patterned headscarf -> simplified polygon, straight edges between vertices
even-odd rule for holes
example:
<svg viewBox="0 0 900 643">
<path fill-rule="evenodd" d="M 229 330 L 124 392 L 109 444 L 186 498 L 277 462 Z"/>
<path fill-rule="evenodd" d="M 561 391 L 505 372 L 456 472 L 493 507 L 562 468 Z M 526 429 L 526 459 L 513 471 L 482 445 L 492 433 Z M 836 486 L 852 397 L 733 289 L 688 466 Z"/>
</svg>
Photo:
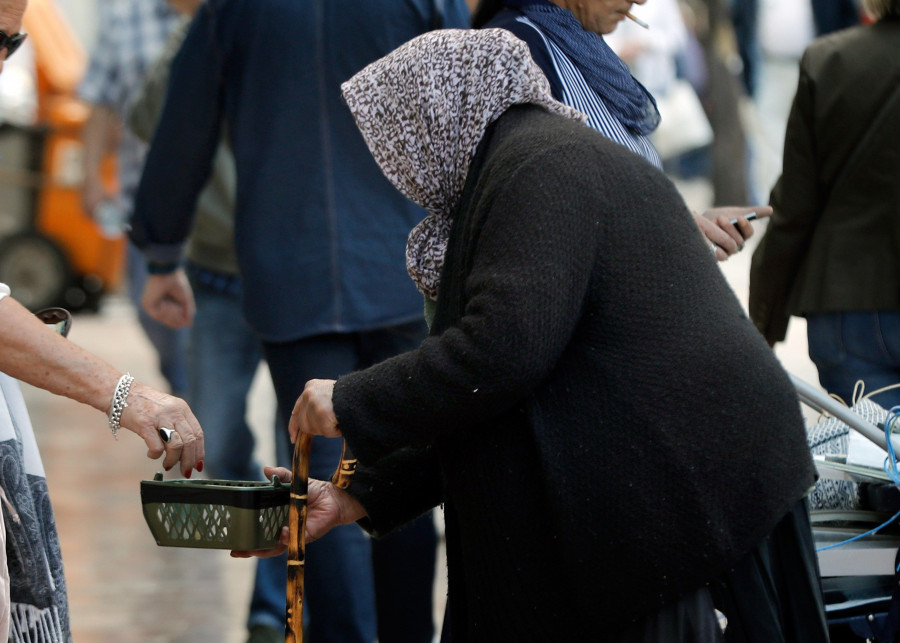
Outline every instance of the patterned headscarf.
<svg viewBox="0 0 900 643">
<path fill-rule="evenodd" d="M 552 98 L 548 81 L 532 59 L 527 45 L 504 29 L 436 30 L 417 37 L 362 70 L 342 85 L 343 95 L 370 150 L 383 172 L 401 193 L 431 213 L 410 232 L 407 247 L 407 269 L 420 291 L 435 300 L 453 212 L 460 198 L 472 159 L 487 127 L 513 104 L 532 103 L 551 111 L 586 123 L 586 116 Z"/>
</svg>

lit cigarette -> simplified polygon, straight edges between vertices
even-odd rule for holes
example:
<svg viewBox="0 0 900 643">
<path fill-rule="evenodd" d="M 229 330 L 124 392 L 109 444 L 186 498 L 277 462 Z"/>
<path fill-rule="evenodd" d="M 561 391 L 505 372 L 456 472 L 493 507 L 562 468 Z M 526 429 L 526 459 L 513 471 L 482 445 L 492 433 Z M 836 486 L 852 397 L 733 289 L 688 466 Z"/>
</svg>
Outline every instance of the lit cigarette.
<svg viewBox="0 0 900 643">
<path fill-rule="evenodd" d="M 649 29 L 649 25 L 645 22 L 634 16 L 630 12 L 626 12 L 624 15 L 629 19 L 645 29 Z"/>
</svg>

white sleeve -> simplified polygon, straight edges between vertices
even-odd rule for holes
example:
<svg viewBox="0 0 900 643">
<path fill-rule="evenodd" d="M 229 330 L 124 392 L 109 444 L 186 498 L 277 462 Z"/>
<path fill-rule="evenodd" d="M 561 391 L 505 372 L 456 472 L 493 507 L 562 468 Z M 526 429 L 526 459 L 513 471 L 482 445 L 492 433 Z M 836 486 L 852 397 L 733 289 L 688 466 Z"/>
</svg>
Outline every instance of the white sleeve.
<svg viewBox="0 0 900 643">
<path fill-rule="evenodd" d="M 10 288 L 5 284 L 4 283 L 0 283 L 0 300 L 11 294 Z"/>
</svg>

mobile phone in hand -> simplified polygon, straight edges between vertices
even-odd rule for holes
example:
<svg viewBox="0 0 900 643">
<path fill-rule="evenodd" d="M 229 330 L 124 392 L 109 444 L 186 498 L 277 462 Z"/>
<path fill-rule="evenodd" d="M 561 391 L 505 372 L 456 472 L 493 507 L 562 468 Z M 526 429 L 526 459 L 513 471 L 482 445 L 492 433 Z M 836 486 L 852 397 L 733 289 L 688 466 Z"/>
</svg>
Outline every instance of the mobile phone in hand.
<svg viewBox="0 0 900 643">
<path fill-rule="evenodd" d="M 751 221 L 758 219 L 756 212 L 749 212 L 748 214 L 742 215 L 746 220 Z M 737 217 L 731 220 L 731 225 L 737 226 L 738 221 Z"/>
</svg>

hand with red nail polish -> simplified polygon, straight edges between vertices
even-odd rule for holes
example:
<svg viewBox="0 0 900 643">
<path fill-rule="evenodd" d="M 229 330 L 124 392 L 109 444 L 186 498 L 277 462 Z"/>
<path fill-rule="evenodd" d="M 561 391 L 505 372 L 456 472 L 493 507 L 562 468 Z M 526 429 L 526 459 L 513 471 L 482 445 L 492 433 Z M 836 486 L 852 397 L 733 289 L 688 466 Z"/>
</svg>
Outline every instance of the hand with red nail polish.
<svg viewBox="0 0 900 643">
<path fill-rule="evenodd" d="M 163 457 L 163 468 L 168 471 L 180 462 L 182 475 L 187 478 L 192 470 L 202 471 L 202 462 L 205 456 L 203 431 L 198 421 L 185 401 L 135 381 L 132 385 L 126 399 L 127 406 L 123 409 L 120 421 L 122 427 L 132 431 L 143 438 L 148 447 L 147 456 L 152 459 Z M 162 428 L 172 429 L 173 433 L 165 432 L 169 439 L 164 442 L 159 431 Z"/>
</svg>

